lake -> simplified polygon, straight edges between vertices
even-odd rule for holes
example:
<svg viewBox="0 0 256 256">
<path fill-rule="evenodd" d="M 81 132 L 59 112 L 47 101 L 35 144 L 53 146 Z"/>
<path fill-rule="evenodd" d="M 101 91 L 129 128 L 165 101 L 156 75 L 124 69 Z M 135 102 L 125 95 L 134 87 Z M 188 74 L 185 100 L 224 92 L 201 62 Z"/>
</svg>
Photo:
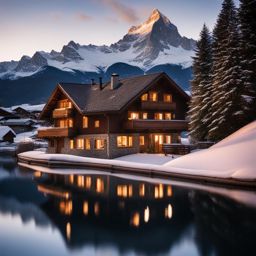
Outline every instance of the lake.
<svg viewBox="0 0 256 256">
<path fill-rule="evenodd" d="M 247 191 L 231 188 L 221 188 L 182 182 L 144 177 L 113 174 L 106 172 L 87 170 L 85 175 L 67 173 L 63 174 L 47 174 L 42 172 L 40 168 L 33 170 L 18 166 L 15 159 L 10 157 L 0 157 L 0 255 L 27 255 L 62 255 L 163 255 L 255 255 L 256 227 L 256 192 Z"/>
</svg>

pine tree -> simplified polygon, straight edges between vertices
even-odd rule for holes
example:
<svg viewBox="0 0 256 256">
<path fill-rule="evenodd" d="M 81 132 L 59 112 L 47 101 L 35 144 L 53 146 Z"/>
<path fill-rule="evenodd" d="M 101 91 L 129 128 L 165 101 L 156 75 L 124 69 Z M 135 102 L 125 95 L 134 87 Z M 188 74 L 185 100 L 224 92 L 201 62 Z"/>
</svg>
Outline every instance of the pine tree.
<svg viewBox="0 0 256 256">
<path fill-rule="evenodd" d="M 194 78 L 191 83 L 192 91 L 192 97 L 190 105 L 190 112 L 189 110 L 190 120 L 189 126 L 191 138 L 195 141 L 199 141 L 206 140 L 208 134 L 209 116 L 211 105 L 211 78 L 210 74 L 212 65 L 212 59 L 211 52 L 212 54 L 211 43 L 211 39 L 210 32 L 205 24 L 200 34 L 200 38 L 197 43 L 195 56 L 193 60 L 193 68 Z"/>
<path fill-rule="evenodd" d="M 240 40 L 241 44 L 241 54 L 242 62 L 243 74 L 242 78 L 245 85 L 245 90 L 243 94 L 245 110 L 246 115 L 247 119 L 247 122 L 249 122 L 256 119 L 256 0 L 240 0 L 239 16 L 241 36 Z"/>
<path fill-rule="evenodd" d="M 218 17 L 217 23 L 213 32 L 213 59 L 212 80 L 213 84 L 212 99 L 212 113 L 209 134 L 210 139 L 217 141 L 222 139 L 243 126 L 243 121 L 244 113 L 242 105 L 242 100 L 243 84 L 241 80 L 240 50 L 237 12 L 233 0 L 224 0 L 221 11 Z"/>
</svg>

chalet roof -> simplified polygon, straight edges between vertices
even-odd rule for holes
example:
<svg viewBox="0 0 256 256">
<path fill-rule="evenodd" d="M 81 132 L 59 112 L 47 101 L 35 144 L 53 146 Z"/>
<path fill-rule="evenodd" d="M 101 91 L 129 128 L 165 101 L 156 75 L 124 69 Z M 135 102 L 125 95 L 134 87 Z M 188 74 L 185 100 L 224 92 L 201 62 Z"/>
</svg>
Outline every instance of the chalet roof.
<svg viewBox="0 0 256 256">
<path fill-rule="evenodd" d="M 28 126 L 34 123 L 34 121 L 30 119 L 26 118 L 27 119 L 23 118 L 25 119 L 11 119 L 5 120 L 1 122 L 3 125 L 12 126 Z"/>
<path fill-rule="evenodd" d="M 0 140 L 3 140 L 3 138 L 6 134 L 10 132 L 15 136 L 16 136 L 16 134 L 10 127 L 6 126 L 0 126 Z"/>
<path fill-rule="evenodd" d="M 119 85 L 116 89 L 111 89 L 111 83 L 109 82 L 103 85 L 103 89 L 100 89 L 99 85 L 78 84 L 70 83 L 59 83 L 58 87 L 66 94 L 79 110 L 85 114 L 95 113 L 110 112 L 114 112 L 122 110 L 124 107 L 136 98 L 155 82 L 164 77 L 169 80 L 174 89 L 177 91 L 188 101 L 190 98 L 169 76 L 162 72 L 163 73 L 157 73 L 122 79 L 119 80 Z M 47 111 L 48 104 L 50 104 L 51 98 L 44 108 L 43 112 Z M 42 117 L 44 114 L 42 112 Z"/>
</svg>

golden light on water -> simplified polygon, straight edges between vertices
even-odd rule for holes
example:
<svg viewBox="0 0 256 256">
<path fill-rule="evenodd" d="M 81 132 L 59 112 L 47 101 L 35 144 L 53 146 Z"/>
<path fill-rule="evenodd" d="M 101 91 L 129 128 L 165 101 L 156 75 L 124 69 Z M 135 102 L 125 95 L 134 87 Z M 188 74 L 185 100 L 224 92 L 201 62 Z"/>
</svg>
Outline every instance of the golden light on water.
<svg viewBox="0 0 256 256">
<path fill-rule="evenodd" d="M 69 175 L 69 183 L 72 184 L 74 183 L 74 175 Z"/>
<path fill-rule="evenodd" d="M 165 208 L 165 217 L 171 219 L 173 214 L 173 210 L 171 204 L 167 204 L 169 205 Z"/>
<path fill-rule="evenodd" d="M 84 187 L 84 176 L 80 175 L 78 175 L 77 178 L 77 185 L 80 187 Z"/>
<path fill-rule="evenodd" d="M 140 217 L 139 212 L 135 212 L 132 216 L 131 221 L 132 222 L 130 222 L 132 226 L 137 227 L 140 225 Z"/>
<path fill-rule="evenodd" d="M 91 177 L 89 176 L 87 176 L 85 180 L 85 185 L 86 189 L 90 189 L 91 187 L 91 182 L 92 184 Z"/>
<path fill-rule="evenodd" d="M 34 177 L 38 178 L 42 176 L 42 173 L 39 171 L 35 171 L 34 173 Z"/>
<path fill-rule="evenodd" d="M 171 185 L 168 185 L 167 188 L 167 196 L 171 197 L 172 195 L 172 189 Z"/>
<path fill-rule="evenodd" d="M 148 205 L 147 207 L 144 211 L 144 221 L 146 224 L 149 220 L 150 216 L 150 211 Z"/>
<path fill-rule="evenodd" d="M 96 192 L 99 193 L 103 193 L 104 191 L 104 182 L 101 178 L 97 178 L 96 181 Z"/>
<path fill-rule="evenodd" d="M 163 184 L 158 184 L 160 185 L 155 186 L 154 192 L 154 196 L 156 199 L 159 198 L 163 198 L 164 196 L 164 188 Z"/>
<path fill-rule="evenodd" d="M 118 185 L 117 188 L 117 196 L 122 197 L 131 197 L 133 193 L 133 190 L 132 185 Z"/>
<path fill-rule="evenodd" d="M 67 215 L 71 215 L 72 213 L 73 208 L 73 204 L 71 200 L 67 201 L 60 201 L 59 205 L 59 209 L 61 213 Z"/>
<path fill-rule="evenodd" d="M 83 204 L 83 213 L 84 215 L 88 215 L 89 209 L 89 203 L 86 201 L 84 201 Z"/>
<path fill-rule="evenodd" d="M 97 201 L 94 205 L 94 213 L 95 215 L 99 215 L 100 207 L 98 202 Z"/>
<path fill-rule="evenodd" d="M 145 196 L 145 184 L 140 184 L 139 187 L 139 194 L 141 197 Z"/>
<path fill-rule="evenodd" d="M 71 237 L 71 225 L 69 221 L 66 225 L 66 236 L 69 241 Z"/>
</svg>

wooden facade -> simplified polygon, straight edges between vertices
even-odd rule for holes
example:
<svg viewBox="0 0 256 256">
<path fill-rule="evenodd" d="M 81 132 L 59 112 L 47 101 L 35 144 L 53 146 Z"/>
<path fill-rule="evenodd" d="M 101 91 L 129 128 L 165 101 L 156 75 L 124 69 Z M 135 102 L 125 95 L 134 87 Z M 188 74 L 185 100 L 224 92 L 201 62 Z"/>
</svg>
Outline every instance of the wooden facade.
<svg viewBox="0 0 256 256">
<path fill-rule="evenodd" d="M 88 137 L 90 142 L 95 144 L 103 142 L 97 142 L 97 136 L 103 138 L 105 147 L 108 149 L 107 156 L 102 157 L 112 158 L 115 156 L 137 152 L 162 152 L 162 143 L 178 143 L 180 132 L 188 130 L 188 123 L 186 119 L 189 98 L 164 72 L 154 76 L 151 81 L 147 84 L 134 97 L 127 97 L 127 102 L 121 106 L 119 110 L 109 109 L 106 105 L 106 110 L 98 111 L 87 111 L 80 107 L 82 101 L 78 101 L 79 97 L 74 99 L 61 85 L 56 88 L 45 107 L 42 113 L 41 117 L 51 119 L 55 127 L 38 130 L 38 138 L 49 138 L 49 144 L 50 152 L 66 152 L 72 154 L 87 155 L 94 156 L 94 152 L 95 148 L 88 146 Z M 115 93 L 118 89 L 111 89 L 106 86 L 98 90 L 98 94 L 104 93 L 115 100 Z M 120 86 L 125 86 L 126 80 L 122 83 L 121 79 Z M 129 88 L 127 85 L 127 94 L 129 94 Z M 85 147 L 91 152 L 86 152 Z M 77 151 L 78 148 L 83 151 Z M 117 105 L 113 104 L 113 108 Z M 66 148 L 69 147 L 70 151 Z"/>
</svg>

